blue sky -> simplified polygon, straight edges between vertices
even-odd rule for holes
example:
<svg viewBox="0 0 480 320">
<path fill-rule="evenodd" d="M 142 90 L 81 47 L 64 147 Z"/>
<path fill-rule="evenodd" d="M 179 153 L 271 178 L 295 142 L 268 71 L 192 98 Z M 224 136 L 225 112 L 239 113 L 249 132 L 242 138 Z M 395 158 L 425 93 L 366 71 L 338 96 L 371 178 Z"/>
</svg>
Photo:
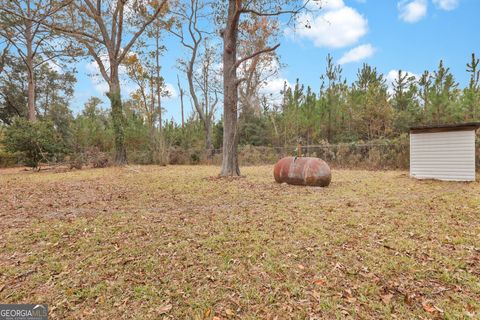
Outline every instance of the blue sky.
<svg viewBox="0 0 480 320">
<path fill-rule="evenodd" d="M 462 87 L 468 83 L 468 74 L 464 71 L 473 51 L 480 57 L 480 0 L 323 0 L 322 9 L 301 17 L 311 25 L 311 29 L 305 29 L 300 22 L 296 30 L 286 26 L 280 41 L 282 46 L 278 49 L 284 67 L 277 79 L 272 79 L 265 90 L 269 92 L 278 93 L 284 81 L 293 84 L 297 77 L 303 83 L 318 91 L 320 82 L 319 77 L 324 72 L 326 55 L 331 52 L 335 61 L 342 64 L 344 75 L 350 83 L 354 81 L 358 68 L 365 62 L 376 67 L 390 79 L 396 70 L 400 69 L 417 75 L 426 70 L 435 70 L 440 60 L 444 60 Z M 176 39 L 166 36 L 165 43 L 168 50 L 162 60 L 162 74 L 171 87 L 173 95 L 163 103 L 166 110 L 165 119 L 179 119 L 179 100 L 176 87 L 177 68 L 176 63 L 179 54 L 183 52 Z M 90 75 L 95 72 L 95 64 L 86 60 L 77 64 L 78 80 L 75 97 L 72 106 L 75 112 L 81 110 L 86 100 L 91 96 L 98 96 L 106 100 L 104 93 L 106 87 L 98 78 Z M 124 87 L 124 92 L 134 89 L 130 83 Z M 186 103 L 186 111 L 191 112 L 188 97 Z"/>
</svg>

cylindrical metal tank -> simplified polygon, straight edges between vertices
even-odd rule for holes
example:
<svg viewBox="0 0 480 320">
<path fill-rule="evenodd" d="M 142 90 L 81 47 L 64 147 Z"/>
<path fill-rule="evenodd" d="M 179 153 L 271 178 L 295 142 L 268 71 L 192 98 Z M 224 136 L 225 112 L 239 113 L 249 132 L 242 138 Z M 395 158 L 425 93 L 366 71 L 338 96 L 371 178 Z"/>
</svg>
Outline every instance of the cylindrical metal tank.
<svg viewBox="0 0 480 320">
<path fill-rule="evenodd" d="M 285 157 L 277 162 L 274 167 L 274 177 L 276 182 L 280 183 L 284 182 L 290 184 L 295 185 L 316 186 L 325 187 L 329 185 L 331 181 L 331 172 L 330 168 L 326 162 L 318 158 L 308 157 Z"/>
</svg>

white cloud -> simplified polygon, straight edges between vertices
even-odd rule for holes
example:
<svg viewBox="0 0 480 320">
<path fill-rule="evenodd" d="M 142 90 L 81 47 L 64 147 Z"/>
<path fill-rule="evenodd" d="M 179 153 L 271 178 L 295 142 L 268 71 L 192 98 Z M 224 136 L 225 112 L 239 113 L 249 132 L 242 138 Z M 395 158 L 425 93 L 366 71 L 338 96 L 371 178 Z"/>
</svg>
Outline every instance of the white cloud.
<svg viewBox="0 0 480 320">
<path fill-rule="evenodd" d="M 314 10 L 327 10 L 338 9 L 345 6 L 343 0 L 310 0 L 307 4 L 305 0 L 303 1 L 306 3 L 306 8 L 308 10 L 316 11 Z"/>
<path fill-rule="evenodd" d="M 372 56 L 375 53 L 376 49 L 370 44 L 366 44 L 355 47 L 347 52 L 339 59 L 338 63 L 341 64 L 346 64 L 348 63 L 361 61 L 367 58 Z"/>
<path fill-rule="evenodd" d="M 292 86 L 291 85 L 287 79 L 281 78 L 277 78 L 269 81 L 266 84 L 260 91 L 261 94 L 280 94 L 280 92 L 284 90 L 284 86 L 286 81 L 287 88 Z"/>
<path fill-rule="evenodd" d="M 291 87 L 291 85 L 287 79 L 281 78 L 274 78 L 276 79 L 269 80 L 259 91 L 260 95 L 265 96 L 272 104 L 276 105 L 280 105 L 282 102 L 283 96 L 280 92 L 284 90 L 285 82 L 287 86 L 287 88 Z"/>
<path fill-rule="evenodd" d="M 104 79 L 100 72 L 100 69 L 96 61 L 91 61 L 90 63 L 86 64 L 85 68 L 89 73 L 90 79 L 94 88 L 99 94 L 104 95 L 109 91 L 109 85 Z M 128 77 L 126 67 L 123 65 L 119 65 L 119 74 L 121 85 L 121 93 L 123 97 L 130 97 L 130 94 L 134 92 L 138 87 L 137 85 L 130 81 Z M 100 56 L 101 59 L 108 73 L 109 71 L 109 63 L 108 58 L 106 54 Z M 172 93 L 177 94 L 173 86 L 170 87 L 173 88 Z"/>
<path fill-rule="evenodd" d="M 402 20 L 409 23 L 415 23 L 419 21 L 426 16 L 427 12 L 428 5 L 427 0 L 403 0 L 398 3 L 399 17 Z"/>
<path fill-rule="evenodd" d="M 298 36 L 312 41 L 316 47 L 340 48 L 354 44 L 368 32 L 368 22 L 366 18 L 353 8 L 346 6 L 342 0 L 325 0 L 317 4 L 321 9 L 318 14 L 308 13 L 303 14 L 298 17 L 295 30 L 289 29 L 285 31 L 286 35 L 291 37 Z"/>
<path fill-rule="evenodd" d="M 387 83 L 392 83 L 392 85 L 397 78 L 398 78 L 398 74 L 399 70 L 393 69 L 389 71 L 386 77 Z M 421 77 L 417 74 L 409 71 L 406 71 L 402 70 L 402 75 L 403 77 L 406 73 L 410 78 L 410 76 L 414 76 L 417 80 L 418 79 Z"/>
<path fill-rule="evenodd" d="M 344 0 L 324 0 L 319 2 L 321 8 L 325 10 L 337 10 L 343 8 L 345 5 L 343 1 Z"/>
<path fill-rule="evenodd" d="M 450 11 L 455 9 L 458 7 L 460 0 L 433 0 L 433 3 L 439 8 L 443 10 Z"/>
<path fill-rule="evenodd" d="M 398 77 L 399 70 L 391 69 L 387 74 L 385 78 L 388 86 L 388 92 L 391 94 L 393 94 L 393 86 Z M 408 77 L 412 76 L 416 78 L 417 80 L 421 77 L 417 74 L 409 71 L 403 71 L 402 69 L 402 75 L 403 77 L 406 73 Z"/>
<path fill-rule="evenodd" d="M 165 83 L 165 88 L 169 95 L 167 97 L 162 98 L 168 100 L 173 100 L 177 98 L 178 97 L 178 93 L 176 89 L 173 85 L 169 83 Z"/>
<path fill-rule="evenodd" d="M 89 62 L 91 63 L 86 64 L 85 68 L 89 73 L 90 79 L 92 83 L 92 84 L 97 92 L 103 95 L 104 94 L 109 91 L 109 87 L 108 85 L 100 74 L 100 70 L 98 64 L 94 61 Z"/>
</svg>

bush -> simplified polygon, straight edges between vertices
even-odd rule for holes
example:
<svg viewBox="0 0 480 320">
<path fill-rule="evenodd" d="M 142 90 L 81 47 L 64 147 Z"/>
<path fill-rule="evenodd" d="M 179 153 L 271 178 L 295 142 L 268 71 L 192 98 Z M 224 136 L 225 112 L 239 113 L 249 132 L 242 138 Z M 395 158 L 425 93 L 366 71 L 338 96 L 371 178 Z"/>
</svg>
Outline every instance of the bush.
<svg viewBox="0 0 480 320">
<path fill-rule="evenodd" d="M 0 149 L 0 168 L 10 167 L 15 165 L 17 162 L 17 157 L 13 154 Z"/>
<path fill-rule="evenodd" d="M 168 154 L 168 163 L 173 165 L 182 164 L 187 164 L 188 162 L 188 151 L 184 149 L 177 147 L 171 147 Z"/>
<path fill-rule="evenodd" d="M 80 170 L 85 164 L 85 160 L 83 154 L 79 154 L 78 153 L 74 154 L 68 159 L 69 169 L 76 169 Z"/>
<path fill-rule="evenodd" d="M 110 166 L 113 162 L 110 155 L 108 153 L 102 152 L 99 148 L 95 147 L 91 148 L 89 148 L 82 156 L 84 164 L 85 165 L 90 166 L 94 168 L 104 168 Z"/>
<path fill-rule="evenodd" d="M 250 145 L 246 145 L 239 148 L 239 161 L 240 165 L 250 165 L 267 164 L 271 164 L 276 162 L 279 158 L 274 149 L 270 147 L 257 147 Z"/>
<path fill-rule="evenodd" d="M 199 151 L 198 150 L 194 150 L 190 155 L 190 163 L 193 164 L 199 164 L 200 162 L 200 158 L 201 156 Z"/>
<path fill-rule="evenodd" d="M 1 144 L 0 146 L 0 168 L 10 167 L 15 165 L 17 162 L 17 157 L 15 154 L 5 151 L 3 146 Z M 0 142 L 3 141 L 4 133 L 4 127 L 0 126 Z"/>
<path fill-rule="evenodd" d="M 188 165 L 196 164 L 205 163 L 207 159 L 205 151 L 197 148 L 193 149 L 185 149 L 177 147 L 170 147 L 167 154 L 168 158 L 168 164 L 175 165 L 181 165 L 190 164 Z"/>
<path fill-rule="evenodd" d="M 61 137 L 56 131 L 52 123 L 48 121 L 38 121 L 32 123 L 22 118 L 16 118 L 11 126 L 7 127 L 4 133 L 3 142 L 6 152 L 16 153 L 20 153 L 26 165 L 36 169 L 41 161 L 56 161 L 65 154 L 65 147 Z"/>
</svg>

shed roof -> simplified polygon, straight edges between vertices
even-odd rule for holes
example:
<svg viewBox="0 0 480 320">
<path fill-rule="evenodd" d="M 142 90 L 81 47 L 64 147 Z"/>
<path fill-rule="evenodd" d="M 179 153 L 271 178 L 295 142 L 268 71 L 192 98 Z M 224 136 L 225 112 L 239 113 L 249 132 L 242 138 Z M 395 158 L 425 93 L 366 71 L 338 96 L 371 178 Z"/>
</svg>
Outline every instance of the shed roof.
<svg viewBox="0 0 480 320">
<path fill-rule="evenodd" d="M 449 124 L 439 125 L 421 126 L 411 127 L 410 129 L 410 133 L 432 133 L 438 132 L 461 131 L 466 131 L 475 130 L 479 128 L 480 128 L 480 122 L 468 122 L 470 123 Z"/>
</svg>

